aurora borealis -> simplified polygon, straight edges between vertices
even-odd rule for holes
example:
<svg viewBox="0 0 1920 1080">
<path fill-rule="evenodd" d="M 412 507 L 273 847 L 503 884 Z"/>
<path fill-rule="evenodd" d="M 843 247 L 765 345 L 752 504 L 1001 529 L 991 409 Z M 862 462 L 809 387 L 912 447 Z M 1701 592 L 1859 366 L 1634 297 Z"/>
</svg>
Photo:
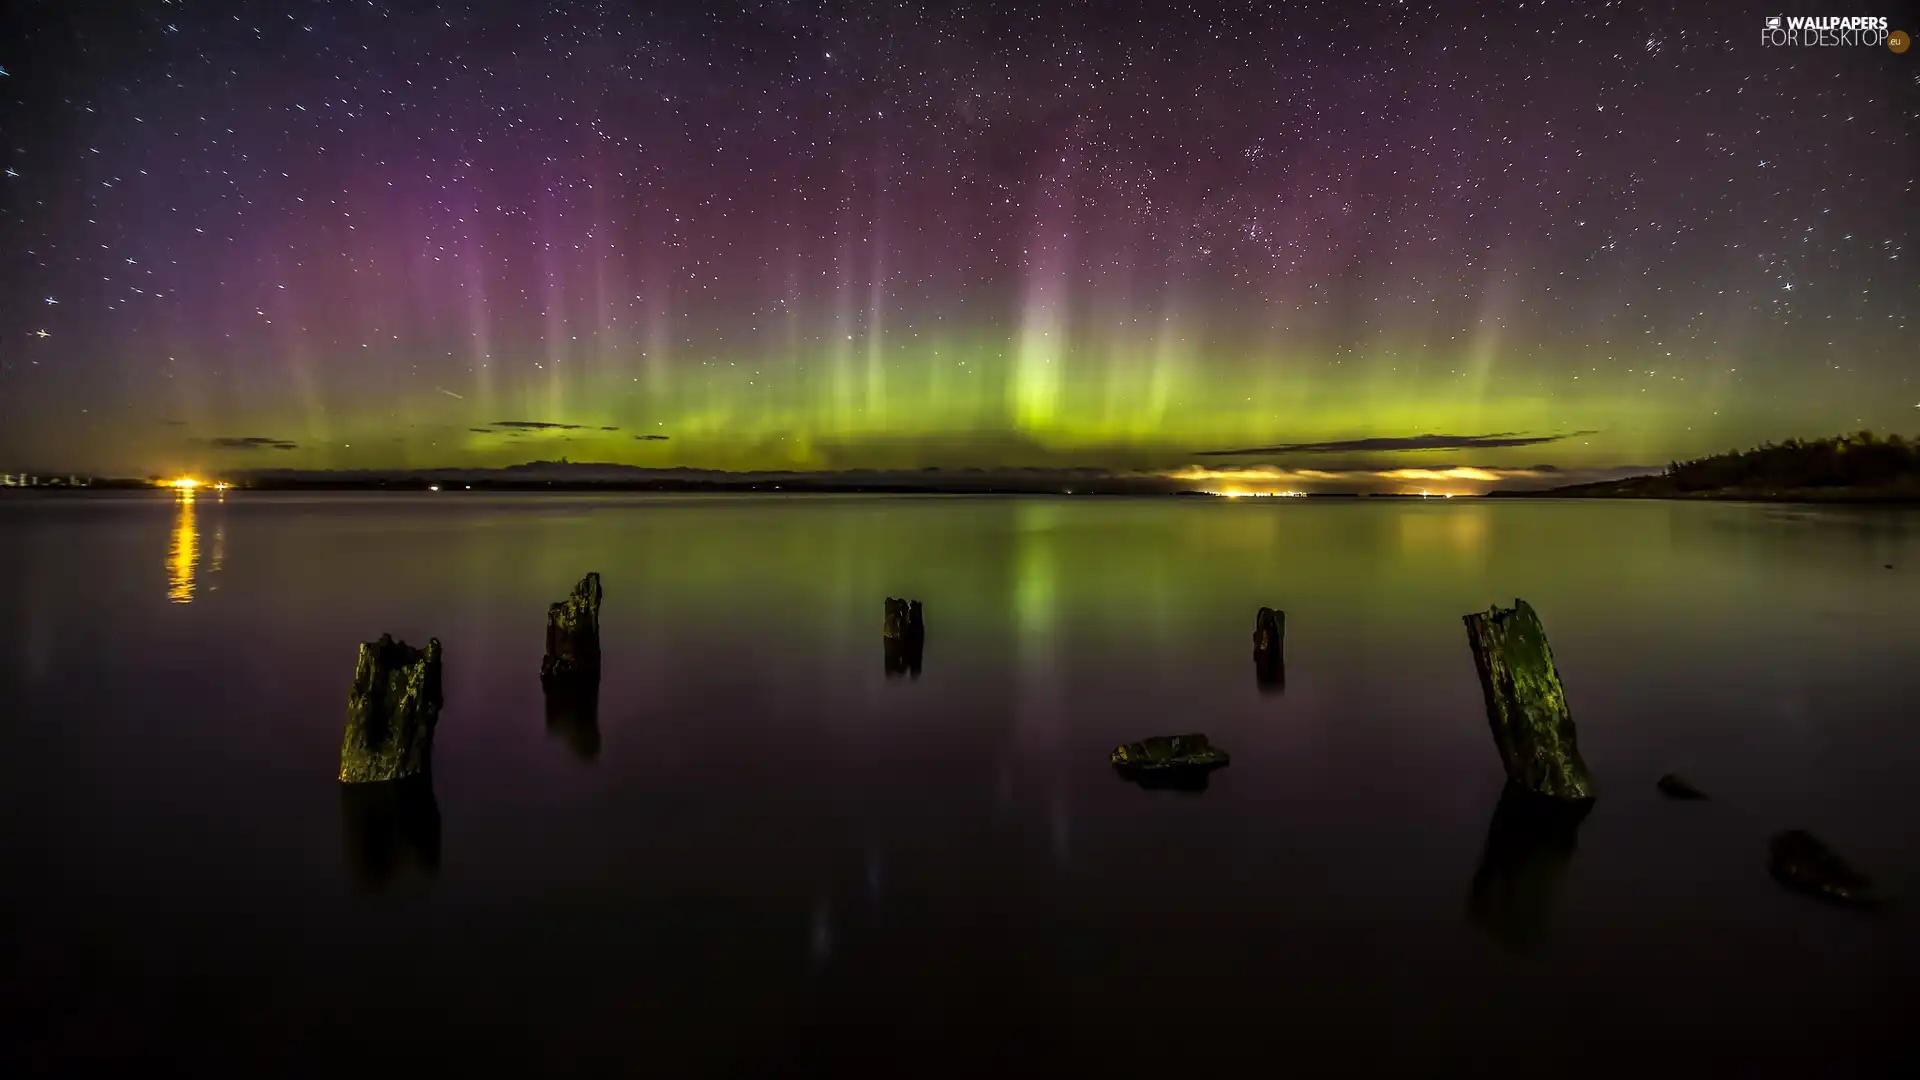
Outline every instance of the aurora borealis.
<svg viewBox="0 0 1920 1080">
<path fill-rule="evenodd" d="M 0 48 L 6 247 L 0 286 L 0 466 L 114 471 L 479 466 L 550 458 L 725 470 L 1059 466 L 1268 472 L 1640 466 L 1785 436 L 1920 427 L 1914 236 L 1920 159 L 1920 54 L 1877 47 L 1767 48 L 1759 9 L 1595 4 L 812 4 L 25 2 Z"/>
</svg>

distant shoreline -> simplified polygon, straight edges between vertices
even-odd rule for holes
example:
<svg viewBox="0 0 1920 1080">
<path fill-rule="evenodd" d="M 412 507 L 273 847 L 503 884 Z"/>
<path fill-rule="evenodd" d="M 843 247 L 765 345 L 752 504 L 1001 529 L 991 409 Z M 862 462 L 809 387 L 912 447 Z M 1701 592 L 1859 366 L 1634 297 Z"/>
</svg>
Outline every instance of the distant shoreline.
<svg viewBox="0 0 1920 1080">
<path fill-rule="evenodd" d="M 623 481 L 474 479 L 438 481 L 412 478 L 386 480 L 238 481 L 225 490 L 232 492 L 328 492 L 453 493 L 478 492 L 551 493 L 888 494 L 1173 497 L 1219 498 L 1223 501 L 1275 501 L 1281 497 L 1253 496 L 1239 497 L 1175 487 L 1165 481 L 1087 480 L 1069 484 L 989 482 L 933 485 L 899 483 L 819 480 L 743 481 L 668 479 Z M 146 481 L 98 481 L 76 485 L 44 485 L 28 488 L 0 489 L 0 493 L 77 493 L 89 491 L 171 491 L 167 486 Z M 1286 497 L 1349 500 L 1361 498 L 1419 499 L 1421 495 L 1344 493 L 1329 492 Z"/>
<path fill-rule="evenodd" d="M 1165 498 L 1206 499 L 1237 503 L 1360 501 L 1433 502 L 1521 499 L 1765 503 L 1771 504 L 1920 506 L 1920 491 L 1832 488 L 1785 490 L 1736 489 L 1689 492 L 1619 490 L 1612 483 L 1537 490 L 1496 490 L 1477 495 L 1426 495 L 1401 493 L 1317 492 L 1282 496 L 1244 495 L 1110 483 L 1088 483 L 1067 487 L 1044 485 L 928 486 L 814 482 L 750 483 L 702 481 L 595 482 L 575 481 L 483 481 L 435 484 L 427 481 L 396 480 L 387 482 L 297 482 L 239 483 L 228 489 L 233 493 L 334 493 L 345 492 L 411 494 L 445 493 L 654 494 L 835 494 Z M 17 492 L 20 496 L 142 491 L 167 492 L 167 488 L 143 481 L 99 481 L 84 485 L 48 485 L 0 490 L 0 497 Z"/>
<path fill-rule="evenodd" d="M 1822 505 L 1851 504 L 1909 505 L 1920 504 L 1920 489 L 1907 486 L 1883 487 L 1726 488 L 1687 491 L 1673 488 L 1665 477 L 1649 477 L 1540 490 L 1516 490 L 1487 492 L 1485 498 L 1532 498 L 1687 501 L 1692 502 L 1743 502 Z"/>
<path fill-rule="evenodd" d="M 557 471 L 543 463 L 500 470 L 432 470 L 408 473 L 298 473 L 238 474 L 222 481 L 233 492 L 549 493 L 997 495 L 1207 498 L 1230 502 L 1318 500 L 1587 499 L 1737 502 L 1818 505 L 1920 505 L 1920 483 L 1865 484 L 1788 487 L 1744 486 L 1682 489 L 1671 474 L 1646 475 L 1550 488 L 1498 489 L 1479 494 L 1398 492 L 1270 492 L 1199 490 L 1172 476 L 1069 474 L 1052 471 L 985 471 L 938 476 L 881 470 L 831 474 L 779 473 L 735 474 L 705 470 L 648 471 L 562 464 Z M 149 478 L 73 477 L 54 477 L 33 486 L 0 487 L 0 493 L 68 493 L 90 491 L 171 491 L 168 482 Z M 214 493 L 213 480 L 202 480 L 192 490 Z"/>
</svg>

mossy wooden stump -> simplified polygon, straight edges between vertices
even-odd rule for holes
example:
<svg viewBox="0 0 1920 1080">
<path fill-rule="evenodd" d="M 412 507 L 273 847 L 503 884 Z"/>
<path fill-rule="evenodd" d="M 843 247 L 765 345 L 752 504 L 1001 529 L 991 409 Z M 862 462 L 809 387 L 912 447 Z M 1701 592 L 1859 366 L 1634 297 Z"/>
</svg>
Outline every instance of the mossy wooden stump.
<svg viewBox="0 0 1920 1080">
<path fill-rule="evenodd" d="M 433 736 L 442 704 L 441 667 L 441 642 L 432 638 L 423 649 L 415 649 L 384 634 L 378 641 L 361 644 L 348 709 L 348 716 L 341 754 L 339 780 L 344 783 L 383 782 L 429 773 Z"/>
<path fill-rule="evenodd" d="M 904 641 L 924 640 L 925 631 L 921 601 L 887 597 L 884 604 L 883 638 Z"/>
<path fill-rule="evenodd" d="M 1463 616 L 1479 675 L 1494 740 L 1509 780 L 1524 791 L 1559 799 L 1592 799 L 1597 792 L 1578 749 L 1575 730 L 1544 630 L 1536 613 L 1526 602 L 1517 599 L 1512 609 L 1495 609 Z"/>
<path fill-rule="evenodd" d="M 922 642 L 918 639 L 904 639 L 888 637 L 883 639 L 883 670 L 888 677 L 906 676 L 915 680 L 921 675 L 924 652 Z"/>
<path fill-rule="evenodd" d="M 1262 606 L 1258 611 L 1253 638 L 1257 685 L 1263 690 L 1276 691 L 1284 687 L 1284 612 Z"/>
<path fill-rule="evenodd" d="M 885 601 L 883 621 L 883 665 L 888 677 L 908 676 L 918 678 L 922 666 L 925 631 L 921 602 L 889 597 Z"/>
<path fill-rule="evenodd" d="M 596 684 L 599 677 L 601 657 L 599 633 L 599 611 L 603 595 L 600 577 L 597 572 L 589 572 L 575 587 L 567 599 L 550 605 L 547 622 L 545 652 L 540 668 L 543 685 L 552 690 L 559 684 L 569 684 L 566 689 L 575 690 L 582 684 Z"/>
</svg>

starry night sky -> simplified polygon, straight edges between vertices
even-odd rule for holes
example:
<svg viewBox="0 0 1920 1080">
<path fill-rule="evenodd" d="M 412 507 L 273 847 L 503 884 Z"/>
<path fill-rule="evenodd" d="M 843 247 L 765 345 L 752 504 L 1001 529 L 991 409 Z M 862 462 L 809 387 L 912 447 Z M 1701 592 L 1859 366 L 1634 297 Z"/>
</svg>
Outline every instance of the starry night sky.
<svg viewBox="0 0 1920 1080">
<path fill-rule="evenodd" d="M 1002 4 L 351 2 L 23 0 L 1 40 L 0 467 L 115 471 L 504 464 L 544 458 L 729 468 L 1093 465 L 1115 468 L 1646 464 L 1790 435 L 1920 430 L 1920 49 L 1762 47 L 1762 6 L 1607 3 Z M 1913 33 L 1912 7 L 1865 5 L 1786 14 L 1878 14 Z"/>
</svg>

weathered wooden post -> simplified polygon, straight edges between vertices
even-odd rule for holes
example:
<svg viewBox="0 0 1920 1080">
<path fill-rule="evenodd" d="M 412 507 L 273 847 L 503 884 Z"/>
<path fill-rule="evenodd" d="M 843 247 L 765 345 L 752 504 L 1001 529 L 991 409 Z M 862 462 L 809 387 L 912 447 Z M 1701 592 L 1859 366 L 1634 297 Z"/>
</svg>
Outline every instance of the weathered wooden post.
<svg viewBox="0 0 1920 1080">
<path fill-rule="evenodd" d="M 1542 625 L 1532 608 L 1521 599 L 1513 607 L 1463 616 L 1479 675 L 1495 744 L 1510 782 L 1527 792 L 1564 800 L 1592 799 L 1597 792 L 1576 744 L 1576 733 Z"/>
<path fill-rule="evenodd" d="M 544 685 L 565 681 L 598 681 L 600 670 L 599 612 L 603 594 L 598 572 L 589 572 L 575 587 L 567 598 L 550 606 L 548 615 L 545 653 L 540 667 Z"/>
<path fill-rule="evenodd" d="M 547 619 L 546 644 L 541 667 L 547 729 L 562 736 L 579 756 L 589 761 L 599 756 L 600 738 L 597 714 L 601 659 L 599 615 L 603 592 L 599 573 L 589 571 L 564 600 L 550 605 Z"/>
<path fill-rule="evenodd" d="M 925 631 L 921 601 L 887 597 L 884 606 L 883 636 L 890 639 L 903 640 L 923 639 Z"/>
<path fill-rule="evenodd" d="M 433 735 L 442 703 L 441 678 L 441 643 L 432 638 L 424 649 L 414 649 L 383 634 L 377 641 L 361 644 L 348 707 L 348 716 L 341 754 L 339 780 L 344 783 L 365 783 L 397 780 L 429 773 Z"/>
<path fill-rule="evenodd" d="M 1262 606 L 1257 612 L 1255 630 L 1253 636 L 1257 686 L 1264 692 L 1277 693 L 1284 689 L 1285 676 L 1284 665 L 1284 612 Z"/>
<path fill-rule="evenodd" d="M 921 672 L 925 631 L 921 601 L 887 597 L 884 604 L 883 627 L 883 656 L 884 670 L 889 677 L 907 675 L 917 679 Z"/>
</svg>

